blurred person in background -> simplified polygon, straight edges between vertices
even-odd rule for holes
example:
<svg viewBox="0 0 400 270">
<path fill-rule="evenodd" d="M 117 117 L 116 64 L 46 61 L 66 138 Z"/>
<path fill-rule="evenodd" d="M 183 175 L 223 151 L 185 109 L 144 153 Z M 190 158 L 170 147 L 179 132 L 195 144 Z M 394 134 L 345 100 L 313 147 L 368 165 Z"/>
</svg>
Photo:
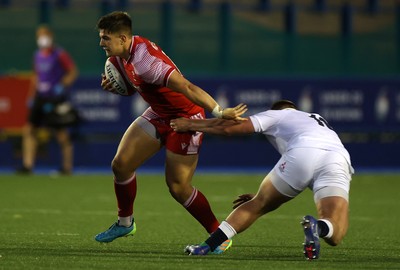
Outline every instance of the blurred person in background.
<svg viewBox="0 0 400 270">
<path fill-rule="evenodd" d="M 61 149 L 62 164 L 59 170 L 60 174 L 71 174 L 73 169 L 73 147 L 68 128 L 77 122 L 77 115 L 68 101 L 68 89 L 75 81 L 78 75 L 78 70 L 69 54 L 62 48 L 55 45 L 53 32 L 47 25 L 40 25 L 36 31 L 36 38 L 38 49 L 35 53 L 33 61 L 34 71 L 32 78 L 31 90 L 28 99 L 28 105 L 30 110 L 27 124 L 23 127 L 22 150 L 22 167 L 17 170 L 18 173 L 28 174 L 32 173 L 35 163 L 38 142 L 37 135 L 38 128 L 42 127 L 52 129 Z"/>
</svg>

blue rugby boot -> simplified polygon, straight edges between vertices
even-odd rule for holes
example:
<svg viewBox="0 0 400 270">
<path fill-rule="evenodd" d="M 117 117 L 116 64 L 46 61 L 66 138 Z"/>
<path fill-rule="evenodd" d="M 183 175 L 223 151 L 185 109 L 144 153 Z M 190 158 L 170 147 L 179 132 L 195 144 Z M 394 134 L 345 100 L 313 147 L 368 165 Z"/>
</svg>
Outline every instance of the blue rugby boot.
<svg viewBox="0 0 400 270">
<path fill-rule="evenodd" d="M 301 222 L 304 231 L 305 239 L 303 244 L 304 248 L 303 252 L 305 256 L 308 260 L 309 260 L 319 259 L 320 245 L 318 230 L 318 225 L 317 220 L 313 217 L 309 215 L 306 215 Z"/>
<path fill-rule="evenodd" d="M 189 245 L 185 247 L 184 252 L 188 254 L 189 255 L 207 255 L 210 251 L 210 247 L 204 242 L 198 245 Z"/>
<path fill-rule="evenodd" d="M 95 238 L 96 241 L 106 243 L 111 242 L 117 238 L 122 237 L 124 237 L 133 236 L 136 231 L 136 225 L 133 221 L 130 227 L 120 226 L 119 227 L 118 222 L 116 222 L 107 230 L 103 232 L 96 235 Z"/>
</svg>

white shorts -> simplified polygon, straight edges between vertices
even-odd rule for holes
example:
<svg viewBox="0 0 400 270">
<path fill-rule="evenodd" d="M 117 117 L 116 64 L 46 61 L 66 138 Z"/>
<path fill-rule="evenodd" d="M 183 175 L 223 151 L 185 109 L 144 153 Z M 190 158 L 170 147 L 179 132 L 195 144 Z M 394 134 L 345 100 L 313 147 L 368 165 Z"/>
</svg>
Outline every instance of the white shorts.
<svg viewBox="0 0 400 270">
<path fill-rule="evenodd" d="M 340 196 L 348 200 L 348 196 L 350 188 L 350 183 L 353 170 L 351 166 L 341 154 L 337 152 L 320 149 L 310 148 L 295 148 L 283 154 L 281 158 L 270 173 L 270 179 L 279 192 L 289 197 L 294 197 L 308 187 L 313 191 L 315 201 L 325 197 L 334 196 Z"/>
</svg>

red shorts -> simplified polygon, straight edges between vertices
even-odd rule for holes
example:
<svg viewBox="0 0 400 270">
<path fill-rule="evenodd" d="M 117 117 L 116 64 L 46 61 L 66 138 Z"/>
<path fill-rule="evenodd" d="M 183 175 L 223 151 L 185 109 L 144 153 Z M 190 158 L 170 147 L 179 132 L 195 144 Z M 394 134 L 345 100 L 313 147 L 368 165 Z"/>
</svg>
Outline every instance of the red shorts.
<svg viewBox="0 0 400 270">
<path fill-rule="evenodd" d="M 148 134 L 157 139 L 169 150 L 174 153 L 183 155 L 187 155 L 198 154 L 201 144 L 202 144 L 203 134 L 202 132 L 175 132 L 170 126 L 170 122 L 171 118 L 165 118 L 161 117 L 157 114 L 149 107 L 141 116 L 142 119 L 138 119 L 138 123 Z M 193 115 L 188 118 L 195 119 L 204 119 L 205 117 L 204 111 L 194 115 Z"/>
</svg>

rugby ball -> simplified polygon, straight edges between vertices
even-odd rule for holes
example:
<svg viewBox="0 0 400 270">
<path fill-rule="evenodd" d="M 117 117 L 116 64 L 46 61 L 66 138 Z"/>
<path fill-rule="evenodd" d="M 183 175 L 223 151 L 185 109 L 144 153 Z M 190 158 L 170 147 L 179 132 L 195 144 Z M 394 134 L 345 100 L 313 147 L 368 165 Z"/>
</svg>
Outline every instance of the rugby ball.
<svg viewBox="0 0 400 270">
<path fill-rule="evenodd" d="M 135 89 L 126 77 L 125 71 L 122 64 L 121 60 L 114 56 L 111 56 L 106 60 L 105 65 L 105 74 L 106 78 L 110 80 L 110 81 L 113 85 L 114 90 L 119 94 L 125 96 L 129 96 L 133 95 L 136 91 Z"/>
</svg>

